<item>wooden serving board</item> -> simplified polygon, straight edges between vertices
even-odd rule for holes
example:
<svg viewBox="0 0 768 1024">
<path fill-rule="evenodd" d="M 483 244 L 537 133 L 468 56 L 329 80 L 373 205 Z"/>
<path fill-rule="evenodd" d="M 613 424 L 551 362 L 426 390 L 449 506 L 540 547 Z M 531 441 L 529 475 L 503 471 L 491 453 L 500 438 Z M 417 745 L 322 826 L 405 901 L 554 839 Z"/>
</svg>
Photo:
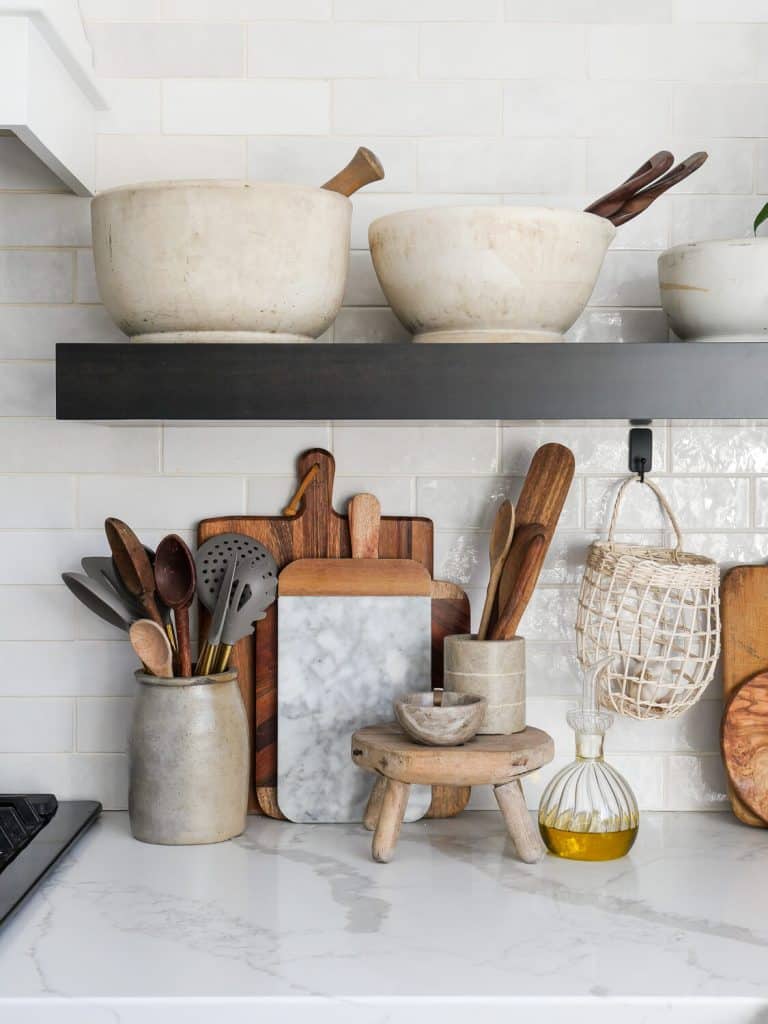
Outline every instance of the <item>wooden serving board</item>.
<svg viewBox="0 0 768 1024">
<path fill-rule="evenodd" d="M 303 452 L 298 461 L 297 476 L 300 481 L 315 464 L 319 472 L 306 493 L 297 516 L 253 516 L 219 517 L 203 520 L 198 526 L 198 543 L 225 532 L 239 532 L 259 541 L 272 553 L 280 570 L 299 558 L 347 558 L 351 556 L 351 544 L 347 517 L 336 513 L 332 504 L 335 463 L 333 456 L 322 448 Z M 277 607 L 273 604 L 264 619 L 257 623 L 254 637 L 248 637 L 236 644 L 230 664 L 238 669 L 241 689 L 249 717 L 254 755 L 254 786 L 249 805 L 250 810 L 281 818 L 276 796 L 277 766 L 276 730 L 277 650 Z M 433 567 L 433 523 L 427 518 L 382 516 L 380 525 L 379 558 L 409 558 L 421 563 L 431 575 Z M 452 591 L 450 597 L 433 598 L 433 644 L 435 640 L 435 618 L 439 620 L 443 635 L 454 631 L 454 623 L 463 632 L 469 605 Z M 464 790 L 444 791 L 439 787 L 427 816 L 452 816 L 465 807 L 469 795 Z M 442 685 L 442 666 L 436 679 L 433 661 L 433 685 Z"/>
<path fill-rule="evenodd" d="M 768 673 L 760 673 L 735 688 L 726 704 L 721 729 L 721 749 L 732 791 L 742 801 L 743 805 L 763 823 L 768 822 Z"/>
<path fill-rule="evenodd" d="M 768 670 L 768 566 L 737 566 L 726 573 L 721 588 L 723 696 L 726 702 L 739 687 L 754 676 Z M 729 785 L 729 794 L 734 814 L 744 823 L 759 827 L 766 827 L 766 823 L 743 802 L 733 788 Z"/>
</svg>

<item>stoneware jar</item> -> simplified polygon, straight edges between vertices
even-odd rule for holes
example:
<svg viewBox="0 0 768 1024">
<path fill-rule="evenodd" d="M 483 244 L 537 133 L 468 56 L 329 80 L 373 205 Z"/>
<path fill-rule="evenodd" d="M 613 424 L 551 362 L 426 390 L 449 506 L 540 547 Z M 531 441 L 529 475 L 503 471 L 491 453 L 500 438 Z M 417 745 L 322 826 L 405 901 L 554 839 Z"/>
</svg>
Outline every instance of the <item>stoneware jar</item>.
<svg viewBox="0 0 768 1024">
<path fill-rule="evenodd" d="M 525 640 L 520 636 L 507 641 L 478 641 L 471 635 L 446 636 L 444 643 L 444 686 L 446 690 L 485 697 L 487 703 L 485 716 L 478 734 L 510 734 L 522 731 L 526 726 L 525 697 Z"/>
<path fill-rule="evenodd" d="M 136 700 L 129 745 L 130 765 L 129 817 L 135 839 L 154 844 L 181 845 L 222 842 L 243 832 L 246 822 L 249 775 L 249 741 L 246 715 L 235 671 L 206 676 L 166 679 L 139 672 L 135 673 L 139 688 Z"/>
</svg>

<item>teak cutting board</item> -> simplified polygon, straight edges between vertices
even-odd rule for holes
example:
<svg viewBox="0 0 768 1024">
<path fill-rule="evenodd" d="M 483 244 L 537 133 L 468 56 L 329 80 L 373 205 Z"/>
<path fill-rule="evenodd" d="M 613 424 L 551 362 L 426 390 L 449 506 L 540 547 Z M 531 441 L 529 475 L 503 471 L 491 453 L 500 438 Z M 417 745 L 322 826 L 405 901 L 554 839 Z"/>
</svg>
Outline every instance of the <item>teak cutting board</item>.
<svg viewBox="0 0 768 1024">
<path fill-rule="evenodd" d="M 726 701 L 741 684 L 757 674 L 768 670 L 768 565 L 736 566 L 725 574 L 721 588 L 723 694 Z M 746 806 L 730 786 L 729 793 L 734 814 L 743 822 L 758 827 L 767 827 L 765 823 Z"/>
<path fill-rule="evenodd" d="M 356 768 L 349 755 L 351 733 L 367 724 L 391 721 L 393 700 L 409 692 L 426 691 L 431 687 L 431 577 L 425 568 L 412 560 L 364 558 L 300 560 L 288 565 L 279 576 L 278 661 L 278 800 L 281 811 L 290 821 L 338 823 L 362 821 L 372 782 Z M 423 817 L 431 804 L 431 788 L 413 788 L 406 813 L 407 821 Z"/>
<path fill-rule="evenodd" d="M 297 516 L 255 516 L 219 517 L 203 520 L 198 526 L 198 543 L 225 532 L 239 532 L 259 541 L 270 550 L 280 569 L 299 558 L 318 557 L 348 558 L 352 554 L 347 518 L 335 512 L 332 503 L 335 463 L 333 456 L 322 448 L 303 452 L 297 462 L 297 476 L 301 481 L 313 466 L 318 465 L 318 475 L 305 494 Z M 254 757 L 254 787 L 249 804 L 250 811 L 261 811 L 273 817 L 281 817 L 276 798 L 276 771 L 277 606 L 273 604 L 265 619 L 256 624 L 255 637 L 245 638 L 236 645 L 231 663 L 239 672 L 240 685 L 250 722 Z M 380 523 L 379 558 L 411 558 L 423 565 L 431 574 L 433 565 L 433 523 L 425 518 L 383 516 Z M 469 604 L 452 590 L 450 596 L 433 597 L 433 640 L 454 631 L 468 632 Z M 468 798 L 468 791 L 435 786 L 433 805 L 427 816 L 450 816 L 463 810 Z M 442 664 L 433 663 L 433 685 L 442 685 Z"/>
<path fill-rule="evenodd" d="M 744 806 L 763 823 L 768 822 L 768 673 L 759 673 L 737 687 L 732 693 L 726 704 L 721 727 L 721 748 L 729 781 L 734 795 L 738 795 Z"/>
</svg>

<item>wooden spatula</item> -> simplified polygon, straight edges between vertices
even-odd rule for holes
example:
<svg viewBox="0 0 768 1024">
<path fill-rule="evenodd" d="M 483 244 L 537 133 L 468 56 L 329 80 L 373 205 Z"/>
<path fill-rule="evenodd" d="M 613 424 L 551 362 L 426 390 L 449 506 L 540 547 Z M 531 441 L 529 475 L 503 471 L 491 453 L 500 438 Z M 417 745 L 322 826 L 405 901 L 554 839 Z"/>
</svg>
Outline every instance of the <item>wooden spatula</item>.
<svg viewBox="0 0 768 1024">
<path fill-rule="evenodd" d="M 499 585 L 495 612 L 492 618 L 492 629 L 499 617 L 499 610 L 507 606 L 527 547 L 527 542 L 518 541 L 518 533 L 526 526 L 537 524 L 544 530 L 545 543 L 538 546 L 536 557 L 538 565 L 533 567 L 537 577 L 554 534 L 574 476 L 575 460 L 572 452 L 565 446 L 550 442 L 539 448 L 532 458 L 516 508 L 515 536 L 503 570 Z"/>
<path fill-rule="evenodd" d="M 373 182 L 384 178 L 384 170 L 378 158 L 367 147 L 360 147 L 350 162 L 332 178 L 321 187 L 330 191 L 334 191 L 346 196 L 350 196 L 364 186 Z"/>
<path fill-rule="evenodd" d="M 546 534 L 541 524 L 528 524 L 520 529 L 517 540 L 522 553 L 513 586 L 506 604 L 501 609 L 500 614 L 490 634 L 490 640 L 510 640 L 515 637 L 521 620 L 535 589 L 543 560 L 542 555 L 548 545 Z"/>
<path fill-rule="evenodd" d="M 477 635 L 478 640 L 485 640 L 488 632 L 497 591 L 502 571 L 512 543 L 515 525 L 515 511 L 510 501 L 504 500 L 497 510 L 492 529 L 489 546 L 490 575 L 479 628 Z"/>
</svg>

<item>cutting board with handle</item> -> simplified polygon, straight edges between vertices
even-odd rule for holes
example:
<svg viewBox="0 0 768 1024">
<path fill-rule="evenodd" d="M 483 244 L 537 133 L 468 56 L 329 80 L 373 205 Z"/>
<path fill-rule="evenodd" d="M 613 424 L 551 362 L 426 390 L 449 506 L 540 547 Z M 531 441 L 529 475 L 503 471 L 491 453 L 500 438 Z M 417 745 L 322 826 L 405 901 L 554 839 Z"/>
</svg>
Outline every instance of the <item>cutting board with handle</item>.
<svg viewBox="0 0 768 1024">
<path fill-rule="evenodd" d="M 314 476 L 295 515 L 215 517 L 203 520 L 198 526 L 198 544 L 220 533 L 238 532 L 257 540 L 270 550 L 280 569 L 295 560 L 306 557 L 350 557 L 351 547 L 347 517 L 335 512 L 332 502 L 335 467 L 334 456 L 322 449 L 311 449 L 301 454 L 297 464 L 298 479 L 302 481 L 312 472 Z M 257 623 L 254 636 L 245 638 L 236 645 L 230 665 L 237 669 L 251 728 L 254 771 L 249 810 L 281 818 L 276 796 L 277 766 L 276 734 L 277 730 L 277 605 L 272 605 L 264 619 Z M 433 525 L 431 520 L 419 517 L 383 516 L 380 523 L 379 558 L 410 558 L 420 563 L 431 575 L 433 564 Z M 450 593 L 440 590 L 436 580 L 438 591 L 432 602 L 434 644 L 439 653 L 433 662 L 433 685 L 442 686 L 442 637 L 450 632 L 468 632 L 469 605 L 466 596 L 449 583 Z M 466 806 L 469 791 L 462 788 L 435 787 L 429 816 L 451 817 Z"/>
<path fill-rule="evenodd" d="M 722 652 L 723 695 L 727 703 L 737 689 L 753 677 L 768 670 L 768 565 L 740 565 L 727 572 L 721 585 Z M 759 827 L 766 827 L 766 823 L 747 806 L 732 786 L 728 786 L 733 813 L 744 823 Z"/>
<path fill-rule="evenodd" d="M 278 803 L 285 817 L 296 822 L 362 822 L 371 787 L 370 779 L 361 774 L 349 757 L 349 740 L 354 731 L 364 725 L 391 721 L 393 700 L 407 693 L 431 688 L 431 577 L 425 568 L 414 560 L 378 558 L 379 506 L 373 495 L 358 495 L 350 504 L 351 559 L 301 559 L 287 566 L 279 576 L 278 663 Z M 432 799 L 430 786 L 413 790 L 405 815 L 410 821 L 426 814 Z"/>
</svg>

